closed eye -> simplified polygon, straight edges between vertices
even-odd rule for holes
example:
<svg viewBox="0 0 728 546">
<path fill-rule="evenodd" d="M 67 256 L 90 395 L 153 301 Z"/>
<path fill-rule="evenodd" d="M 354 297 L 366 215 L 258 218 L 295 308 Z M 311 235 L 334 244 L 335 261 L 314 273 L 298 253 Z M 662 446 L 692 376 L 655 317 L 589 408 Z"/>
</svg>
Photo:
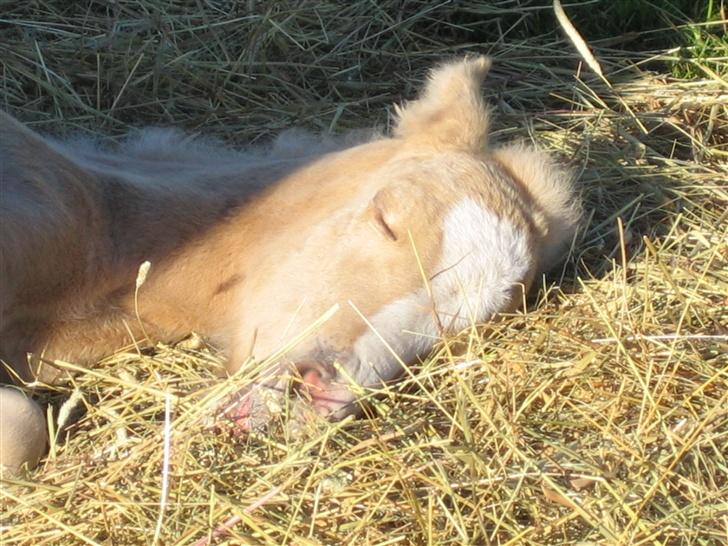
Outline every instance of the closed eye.
<svg viewBox="0 0 728 546">
<path fill-rule="evenodd" d="M 387 223 L 381 211 L 378 209 L 375 215 L 375 220 L 382 233 L 388 238 L 393 241 L 397 241 L 397 236 L 390 227 Z"/>
</svg>

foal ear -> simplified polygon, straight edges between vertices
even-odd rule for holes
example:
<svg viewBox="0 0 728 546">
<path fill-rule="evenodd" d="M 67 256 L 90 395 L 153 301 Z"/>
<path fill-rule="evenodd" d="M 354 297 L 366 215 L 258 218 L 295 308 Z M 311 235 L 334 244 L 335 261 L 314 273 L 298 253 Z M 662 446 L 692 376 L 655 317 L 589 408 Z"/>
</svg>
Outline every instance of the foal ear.
<svg viewBox="0 0 728 546">
<path fill-rule="evenodd" d="M 394 133 L 396 137 L 432 144 L 436 146 L 471 151 L 483 150 L 487 143 L 487 134 L 489 126 L 489 113 L 481 96 L 481 85 L 491 65 L 491 58 L 480 56 L 444 64 L 436 68 L 430 73 L 429 80 L 418 99 L 401 107 L 395 107 L 398 120 Z"/>
</svg>

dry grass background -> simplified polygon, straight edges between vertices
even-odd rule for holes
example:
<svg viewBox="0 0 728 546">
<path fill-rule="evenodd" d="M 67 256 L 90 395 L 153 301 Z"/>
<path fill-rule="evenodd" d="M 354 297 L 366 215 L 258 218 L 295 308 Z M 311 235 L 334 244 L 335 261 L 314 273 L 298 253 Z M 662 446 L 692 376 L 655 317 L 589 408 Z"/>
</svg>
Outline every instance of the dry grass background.
<svg viewBox="0 0 728 546">
<path fill-rule="evenodd" d="M 431 357 L 411 368 L 410 378 L 373 401 L 376 418 L 332 424 L 313 422 L 295 438 L 283 422 L 268 435 L 237 439 L 200 428 L 198 392 L 208 388 L 219 357 L 202 343 L 119 353 L 54 390 L 35 390 L 56 408 L 49 421 L 57 429 L 58 409 L 68 397 L 86 414 L 58 435 L 44 464 L 24 478 L 1 483 L 1 544 L 293 544 L 297 545 L 592 544 L 725 544 L 728 536 L 728 208 L 728 49 L 719 3 L 708 1 L 715 24 L 683 26 L 662 3 L 631 2 L 653 26 L 638 36 L 608 17 L 630 10 L 627 2 L 589 2 L 564 8 L 581 24 L 610 85 L 581 66 L 579 55 L 560 31 L 548 4 L 526 0 L 334 2 L 310 0 L 271 2 L 151 1 L 78 2 L 48 1 L 0 2 L 1 106 L 41 131 L 82 130 L 113 138 L 140 124 L 174 124 L 241 143 L 267 138 L 283 128 L 297 124 L 325 132 L 387 123 L 390 104 L 412 96 L 427 69 L 439 60 L 467 52 L 492 53 L 497 61 L 484 91 L 497 110 L 495 139 L 529 139 L 561 156 L 579 171 L 589 217 L 564 267 L 549 275 L 524 311 L 485 331 L 475 328 L 441 344 Z M 238 522 L 216 537 L 213 530 L 226 520 Z M 171 446 L 165 463 L 164 438 Z"/>
</svg>

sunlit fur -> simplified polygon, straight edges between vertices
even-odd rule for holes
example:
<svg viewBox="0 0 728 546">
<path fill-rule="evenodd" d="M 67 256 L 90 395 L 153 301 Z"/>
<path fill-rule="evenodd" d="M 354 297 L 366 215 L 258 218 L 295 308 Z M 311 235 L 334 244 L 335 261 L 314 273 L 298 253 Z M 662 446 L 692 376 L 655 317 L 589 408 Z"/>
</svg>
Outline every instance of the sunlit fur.
<svg viewBox="0 0 728 546">
<path fill-rule="evenodd" d="M 437 337 L 514 308 L 536 275 L 562 256 L 577 224 L 579 208 L 569 174 L 542 152 L 521 144 L 492 149 L 488 143 L 489 115 L 479 88 L 491 62 L 482 56 L 444 64 L 432 72 L 419 99 L 399 107 L 392 137 L 369 135 L 325 141 L 301 131 L 288 132 L 269 147 L 242 151 L 168 130 L 143 130 L 112 150 L 79 140 L 43 138 L 4 114 L 0 119 L 0 206 L 3 230 L 0 246 L 2 252 L 0 356 L 22 377 L 56 381 L 55 358 L 92 366 L 97 359 L 146 334 L 154 340 L 173 341 L 193 330 L 209 337 L 228 351 L 228 372 L 233 372 L 252 355 L 262 360 L 286 344 L 336 303 L 341 310 L 312 336 L 291 348 L 281 362 L 318 368 L 324 390 L 336 394 L 336 404 L 324 403 L 322 412 L 340 416 L 353 410 L 347 381 L 334 370 L 337 361 L 359 385 L 376 386 L 401 374 L 400 358 L 407 362 L 429 351 Z M 153 265 L 139 293 L 139 324 L 133 303 L 138 266 L 147 259 Z"/>
</svg>

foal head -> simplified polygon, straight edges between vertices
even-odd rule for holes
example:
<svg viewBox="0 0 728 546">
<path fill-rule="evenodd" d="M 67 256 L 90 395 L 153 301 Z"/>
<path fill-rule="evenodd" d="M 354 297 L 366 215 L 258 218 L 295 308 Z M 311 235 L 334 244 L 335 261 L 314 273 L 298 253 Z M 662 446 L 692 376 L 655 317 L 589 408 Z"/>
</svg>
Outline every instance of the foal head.
<svg viewBox="0 0 728 546">
<path fill-rule="evenodd" d="M 488 145 L 489 115 L 479 89 L 491 62 L 483 57 L 446 64 L 433 71 L 419 99 L 397 110 L 398 120 L 392 136 L 326 155 L 288 178 L 265 203 L 271 235 L 255 262 L 263 265 L 241 295 L 240 314 L 235 327 L 230 371 L 235 371 L 249 355 L 263 359 L 287 345 L 281 360 L 299 371 L 316 410 L 335 419 L 356 411 L 351 384 L 374 388 L 399 376 L 403 365 L 428 352 L 443 333 L 454 332 L 515 308 L 540 268 L 544 245 L 559 246 L 572 235 L 576 217 L 568 203 L 572 193 L 569 177 L 540 153 L 523 148 L 542 162 L 533 176 L 557 181 L 555 193 L 566 198 L 554 206 L 554 197 L 540 198 L 528 180 L 519 179 L 518 154 L 501 162 Z M 290 376 L 276 366 L 264 383 L 280 389 Z M 295 337 L 334 307 L 338 310 L 303 340 Z M 558 241 L 550 239 L 559 224 Z M 249 406 L 242 413 L 255 413 Z"/>
</svg>

